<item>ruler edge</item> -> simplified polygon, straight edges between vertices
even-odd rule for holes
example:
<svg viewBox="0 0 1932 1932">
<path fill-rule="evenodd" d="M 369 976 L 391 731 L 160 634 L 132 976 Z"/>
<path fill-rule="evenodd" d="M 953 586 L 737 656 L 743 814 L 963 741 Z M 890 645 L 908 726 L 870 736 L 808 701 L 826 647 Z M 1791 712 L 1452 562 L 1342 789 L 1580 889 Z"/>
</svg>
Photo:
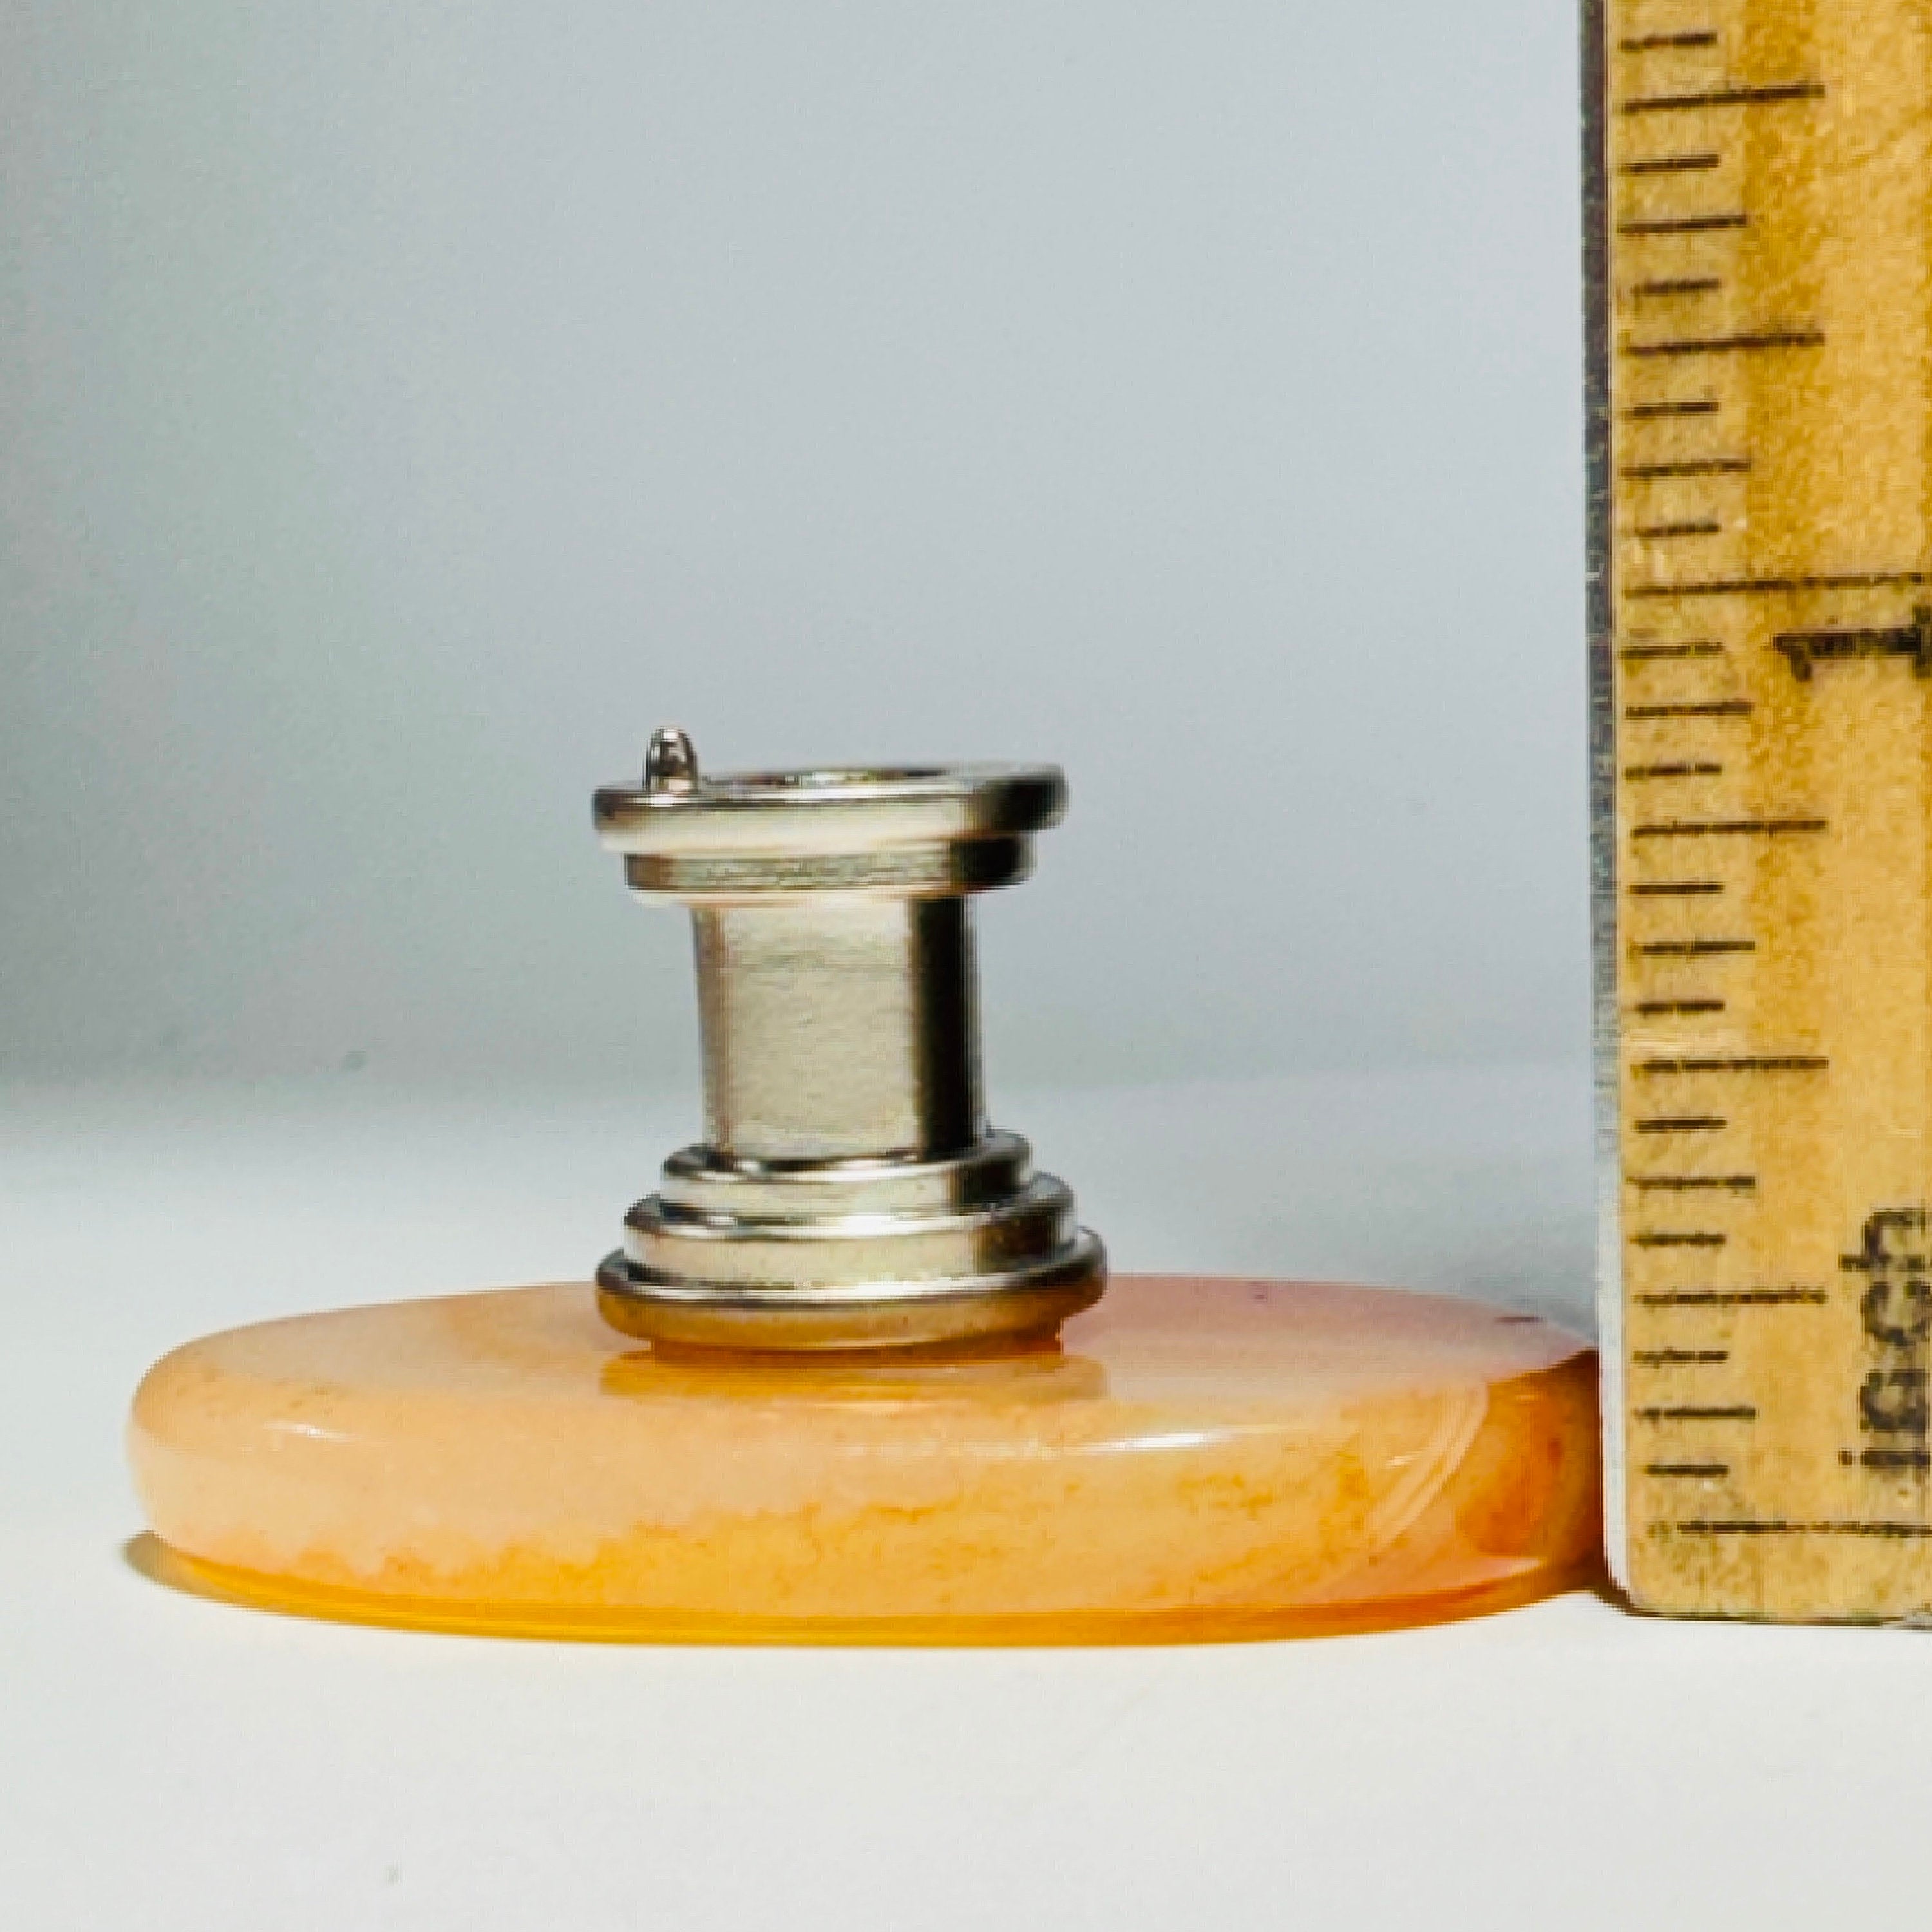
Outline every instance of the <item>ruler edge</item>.
<svg viewBox="0 0 1932 1932">
<path fill-rule="evenodd" d="M 1582 102 L 1582 233 L 1584 308 L 1586 552 L 1586 608 L 1588 656 L 1594 1176 L 1597 1222 L 1597 1288 L 1604 1543 L 1612 1577 L 1622 1588 L 1630 1588 L 1624 1422 L 1624 1290 L 1622 1229 L 1620 1019 L 1617 981 L 1618 936 L 1613 556 L 1610 494 L 1610 310 L 1606 109 L 1608 0 L 1581 0 L 1581 71 Z"/>
</svg>

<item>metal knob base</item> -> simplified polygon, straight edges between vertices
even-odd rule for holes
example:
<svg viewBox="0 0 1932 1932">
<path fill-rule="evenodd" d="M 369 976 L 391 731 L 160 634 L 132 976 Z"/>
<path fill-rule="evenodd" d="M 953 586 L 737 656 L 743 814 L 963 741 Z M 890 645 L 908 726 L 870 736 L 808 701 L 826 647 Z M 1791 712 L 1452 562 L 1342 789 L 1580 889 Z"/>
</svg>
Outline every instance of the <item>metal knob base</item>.
<svg viewBox="0 0 1932 1932">
<path fill-rule="evenodd" d="M 706 1077 L 706 1139 L 667 1161 L 659 1190 L 627 1216 L 622 1246 L 598 1269 L 599 1306 L 614 1327 L 651 1340 L 754 1350 L 876 1349 L 1048 1331 L 1102 1292 L 1106 1259 L 1063 1182 L 1034 1171 L 1025 1142 L 987 1126 L 981 1094 L 969 894 L 1019 881 L 1030 870 L 1031 836 L 1064 811 L 1064 781 L 1053 767 L 981 766 L 773 773 L 704 780 L 681 733 L 654 739 L 644 784 L 598 793 L 597 826 L 639 897 L 686 904 L 694 914 Z"/>
</svg>

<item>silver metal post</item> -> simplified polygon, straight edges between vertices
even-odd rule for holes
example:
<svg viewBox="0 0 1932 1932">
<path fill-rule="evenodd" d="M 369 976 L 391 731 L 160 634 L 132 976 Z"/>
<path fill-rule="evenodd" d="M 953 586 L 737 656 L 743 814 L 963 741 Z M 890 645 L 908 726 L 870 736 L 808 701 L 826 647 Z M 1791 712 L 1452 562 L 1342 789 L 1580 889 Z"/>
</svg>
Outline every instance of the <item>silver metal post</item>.
<svg viewBox="0 0 1932 1932">
<path fill-rule="evenodd" d="M 668 1161 L 659 1190 L 630 1211 L 623 1245 L 598 1270 L 601 1308 L 618 1328 L 656 1340 L 758 1349 L 878 1348 L 1051 1329 L 1102 1292 L 1105 1251 L 1076 1221 L 1072 1193 L 1054 1178 L 1033 1172 L 1025 1142 L 987 1127 L 981 1094 L 970 895 L 1024 879 L 1034 833 L 1056 822 L 1065 808 L 1065 782 L 1054 767 L 980 766 L 772 773 L 706 780 L 683 734 L 665 730 L 653 739 L 643 785 L 599 790 L 596 824 L 640 898 L 686 904 L 694 913 L 705 1067 L 706 1140 Z"/>
</svg>

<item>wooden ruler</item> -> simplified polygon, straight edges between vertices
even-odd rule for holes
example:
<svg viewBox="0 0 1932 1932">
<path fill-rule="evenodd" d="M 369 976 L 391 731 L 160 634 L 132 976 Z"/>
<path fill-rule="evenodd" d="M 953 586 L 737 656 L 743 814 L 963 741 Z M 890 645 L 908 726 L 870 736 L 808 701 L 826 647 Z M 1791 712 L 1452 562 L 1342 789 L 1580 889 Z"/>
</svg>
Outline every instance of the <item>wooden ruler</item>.
<svg viewBox="0 0 1932 1932">
<path fill-rule="evenodd" d="M 1641 1606 L 1667 1612 L 1798 1618 L 1898 1618 L 1932 1605 L 1932 0 L 1598 0 L 1587 30 L 1591 78 L 1592 465 L 1600 1063 L 1604 1125 L 1604 1329 L 1612 1566 Z"/>
</svg>

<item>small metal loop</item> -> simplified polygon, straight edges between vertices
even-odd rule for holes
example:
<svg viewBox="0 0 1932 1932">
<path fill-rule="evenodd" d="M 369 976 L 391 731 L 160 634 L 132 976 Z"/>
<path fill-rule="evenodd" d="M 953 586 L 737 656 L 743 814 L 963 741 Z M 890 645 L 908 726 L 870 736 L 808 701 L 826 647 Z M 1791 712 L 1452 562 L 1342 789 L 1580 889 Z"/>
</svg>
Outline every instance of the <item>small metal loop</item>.
<svg viewBox="0 0 1932 1932">
<path fill-rule="evenodd" d="M 647 751 L 644 783 L 644 790 L 655 794 L 688 796 L 696 793 L 700 782 L 694 750 L 688 737 L 676 728 L 664 728 L 654 734 Z"/>
</svg>

